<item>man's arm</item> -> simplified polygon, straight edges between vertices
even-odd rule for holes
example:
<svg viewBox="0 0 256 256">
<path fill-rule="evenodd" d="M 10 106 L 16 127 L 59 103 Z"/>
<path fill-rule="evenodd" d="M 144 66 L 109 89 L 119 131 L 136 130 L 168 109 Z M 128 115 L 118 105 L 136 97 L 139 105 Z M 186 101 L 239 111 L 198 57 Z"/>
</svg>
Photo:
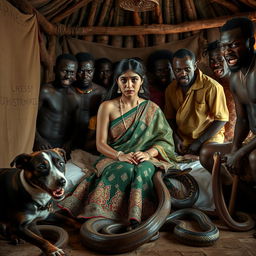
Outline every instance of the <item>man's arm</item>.
<svg viewBox="0 0 256 256">
<path fill-rule="evenodd" d="M 240 148 L 242 147 L 242 143 L 247 136 L 249 132 L 249 121 L 247 117 L 245 106 L 242 104 L 240 102 L 235 94 L 233 94 L 235 105 L 236 110 L 237 118 L 235 126 L 234 136 L 233 141 L 232 148 L 231 152 L 235 152 Z"/>
<path fill-rule="evenodd" d="M 177 131 L 178 131 L 178 129 L 177 124 L 175 119 L 167 119 L 168 122 L 173 131 L 173 138 L 175 145 L 176 152 L 180 154 L 184 154 L 184 147 L 182 142 L 183 142 L 182 138 L 179 135 Z"/>
<path fill-rule="evenodd" d="M 215 81 L 214 81 L 209 84 L 207 84 L 208 88 L 205 92 L 205 95 L 206 103 L 209 107 L 209 112 L 208 114 L 214 119 L 198 138 L 190 145 L 188 149 L 188 153 L 197 154 L 198 154 L 202 144 L 218 133 L 220 130 L 225 124 L 228 121 L 229 115 L 228 109 L 226 103 L 226 98 L 224 92 L 223 87 Z"/>
<path fill-rule="evenodd" d="M 194 154 L 198 154 L 201 147 L 203 143 L 210 139 L 212 137 L 216 134 L 217 134 L 220 129 L 225 125 L 226 121 L 224 121 L 214 120 L 204 132 L 201 136 L 194 141 L 193 142 L 189 147 L 187 153 Z"/>
<path fill-rule="evenodd" d="M 234 137 L 231 152 L 230 154 L 225 155 L 227 159 L 226 164 L 228 166 L 229 170 L 235 173 L 239 174 L 239 173 L 241 169 L 241 159 L 246 155 L 256 148 L 256 139 L 251 140 L 250 142 L 244 145 L 242 144 L 249 132 L 249 122 L 246 114 L 246 110 L 244 105 L 239 102 L 238 98 L 234 95 L 235 105 L 236 105 L 237 119 L 235 127 Z"/>
<path fill-rule="evenodd" d="M 48 141 L 43 138 L 40 134 L 38 130 L 40 130 L 38 127 L 38 120 L 40 119 L 41 111 L 41 110 L 44 106 L 44 102 L 47 101 L 49 93 L 48 86 L 49 85 L 42 85 L 42 87 L 40 91 L 39 97 L 38 110 L 36 126 L 35 138 L 34 142 L 33 151 L 38 151 L 52 148 L 52 147 Z"/>
</svg>

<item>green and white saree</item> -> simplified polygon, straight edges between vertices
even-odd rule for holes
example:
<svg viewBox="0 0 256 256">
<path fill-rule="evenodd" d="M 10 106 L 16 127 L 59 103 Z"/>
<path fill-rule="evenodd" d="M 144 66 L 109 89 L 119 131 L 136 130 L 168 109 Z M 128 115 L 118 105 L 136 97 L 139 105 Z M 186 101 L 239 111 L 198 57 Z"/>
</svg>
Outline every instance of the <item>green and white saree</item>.
<svg viewBox="0 0 256 256">
<path fill-rule="evenodd" d="M 140 151 L 145 151 L 152 147 L 158 150 L 158 157 L 154 158 L 136 165 L 111 159 L 101 155 L 95 164 L 95 173 L 86 175 L 84 180 L 80 183 L 72 194 L 59 204 L 61 207 L 67 210 L 74 216 L 80 218 L 105 217 L 115 219 L 125 218 L 131 220 L 133 219 L 139 222 L 144 219 L 149 217 L 154 211 L 156 206 L 154 188 L 152 180 L 156 167 L 166 169 L 172 167 L 177 167 L 174 151 L 174 145 L 172 137 L 172 131 L 160 108 L 153 102 L 148 100 L 142 102 L 136 107 L 111 122 L 109 128 L 109 145 L 116 150 L 126 153 Z"/>
</svg>

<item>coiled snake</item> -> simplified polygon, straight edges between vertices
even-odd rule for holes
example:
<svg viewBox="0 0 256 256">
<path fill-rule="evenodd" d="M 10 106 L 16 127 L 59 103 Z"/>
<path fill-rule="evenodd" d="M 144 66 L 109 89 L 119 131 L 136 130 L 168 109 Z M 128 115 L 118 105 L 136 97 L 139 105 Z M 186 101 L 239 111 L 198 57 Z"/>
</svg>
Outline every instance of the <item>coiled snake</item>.
<svg viewBox="0 0 256 256">
<path fill-rule="evenodd" d="M 179 171 L 172 170 L 165 175 L 160 169 L 154 175 L 153 180 L 159 203 L 157 209 L 153 215 L 134 229 L 127 231 L 127 223 L 119 223 L 113 220 L 104 218 L 94 218 L 89 220 L 83 224 L 80 230 L 80 234 L 84 245 L 96 251 L 107 253 L 122 253 L 131 251 L 145 243 L 150 241 L 164 224 L 166 223 L 165 228 L 169 228 L 171 224 L 175 224 L 174 233 L 178 240 L 184 243 L 199 246 L 203 245 L 205 246 L 213 244 L 219 238 L 219 231 L 203 212 L 193 209 L 183 209 L 170 214 L 171 206 L 171 197 L 168 189 L 164 183 L 164 179 L 168 179 L 173 176 L 174 178 L 179 180 Z M 178 221 L 179 218 L 189 217 L 188 216 L 193 218 L 198 221 L 199 225 L 203 230 L 203 232 L 194 232 L 183 228 Z M 182 179 L 191 184 L 193 193 L 188 193 L 192 204 L 195 202 L 198 196 L 198 188 L 193 178 L 188 173 L 183 175 Z M 188 202 L 183 201 L 180 206 L 188 205 Z"/>
</svg>

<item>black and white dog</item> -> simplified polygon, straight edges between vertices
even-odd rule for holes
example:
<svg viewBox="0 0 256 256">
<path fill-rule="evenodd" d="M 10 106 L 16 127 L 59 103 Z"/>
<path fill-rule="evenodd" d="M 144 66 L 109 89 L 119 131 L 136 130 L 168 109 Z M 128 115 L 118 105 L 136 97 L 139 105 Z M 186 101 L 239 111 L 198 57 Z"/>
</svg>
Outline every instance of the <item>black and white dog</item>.
<svg viewBox="0 0 256 256">
<path fill-rule="evenodd" d="M 1 204 L 0 219 L 0 223 L 5 224 L 8 230 L 17 237 L 37 246 L 48 256 L 60 256 L 65 255 L 63 251 L 52 244 L 47 240 L 41 237 L 36 225 L 36 221 L 46 219 L 51 212 L 52 204 L 52 199 L 56 200 L 60 200 L 64 198 L 65 189 L 67 185 L 67 180 L 65 177 L 65 151 L 61 149 L 56 148 L 54 149 L 46 150 L 30 153 L 32 154 L 21 154 L 16 157 L 11 164 L 11 167 L 15 166 L 17 168 L 0 169 L 0 200 Z"/>
</svg>

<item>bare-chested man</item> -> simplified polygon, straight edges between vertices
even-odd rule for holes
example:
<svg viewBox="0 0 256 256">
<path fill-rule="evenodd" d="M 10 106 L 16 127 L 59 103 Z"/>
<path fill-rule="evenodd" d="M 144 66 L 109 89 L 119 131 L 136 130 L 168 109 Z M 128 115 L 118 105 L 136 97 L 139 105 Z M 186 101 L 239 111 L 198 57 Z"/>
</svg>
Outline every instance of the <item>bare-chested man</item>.
<svg viewBox="0 0 256 256">
<path fill-rule="evenodd" d="M 77 125 L 76 130 L 76 136 L 74 144 L 74 148 L 78 148 L 88 150 L 84 147 L 87 139 L 87 132 L 90 118 L 97 114 L 98 108 L 106 92 L 106 91 L 103 87 L 96 84 L 92 82 L 93 77 L 94 73 L 94 59 L 92 55 L 88 53 L 78 53 L 76 56 L 78 63 L 77 80 L 74 84 L 75 90 L 79 98 L 80 103 L 79 104 L 78 118 L 76 124 Z"/>
<path fill-rule="evenodd" d="M 77 109 L 78 109 L 79 100 L 77 96 L 70 86 L 75 80 L 77 68 L 77 59 L 72 55 L 68 54 L 64 54 L 57 57 L 54 70 L 55 74 L 55 80 L 51 83 L 42 85 L 39 97 L 39 105 L 36 128 L 36 134 L 33 151 L 34 151 L 57 147 L 61 147 L 69 151 L 74 129 L 74 123 Z"/>
<path fill-rule="evenodd" d="M 229 20 L 221 29 L 221 35 L 220 39 L 222 52 L 231 71 L 230 82 L 231 89 L 234 97 L 236 108 L 237 118 L 234 138 L 232 144 L 213 145 L 206 147 L 201 151 L 202 155 L 200 157 L 202 164 L 210 171 L 213 163 L 212 156 L 213 152 L 220 152 L 227 157 L 227 165 L 230 172 L 239 174 L 241 178 L 253 184 L 256 182 L 256 136 L 249 141 L 244 142 L 250 130 L 254 134 L 256 134 L 256 67 L 254 47 L 255 42 L 253 24 L 251 20 L 242 17 Z M 227 183 L 231 182 L 231 180 L 223 180 Z"/>
<path fill-rule="evenodd" d="M 236 119 L 235 105 L 233 97 L 231 92 L 230 87 L 229 81 L 230 71 L 224 58 L 221 51 L 219 41 L 216 41 L 209 43 L 207 47 L 207 51 L 209 56 L 209 66 L 211 69 L 214 75 L 214 79 L 216 79 L 223 87 L 226 98 L 226 101 L 229 113 L 229 120 L 225 125 L 225 130 L 224 134 L 225 138 L 225 142 L 229 142 L 233 140 L 234 134 L 234 130 Z"/>
</svg>

